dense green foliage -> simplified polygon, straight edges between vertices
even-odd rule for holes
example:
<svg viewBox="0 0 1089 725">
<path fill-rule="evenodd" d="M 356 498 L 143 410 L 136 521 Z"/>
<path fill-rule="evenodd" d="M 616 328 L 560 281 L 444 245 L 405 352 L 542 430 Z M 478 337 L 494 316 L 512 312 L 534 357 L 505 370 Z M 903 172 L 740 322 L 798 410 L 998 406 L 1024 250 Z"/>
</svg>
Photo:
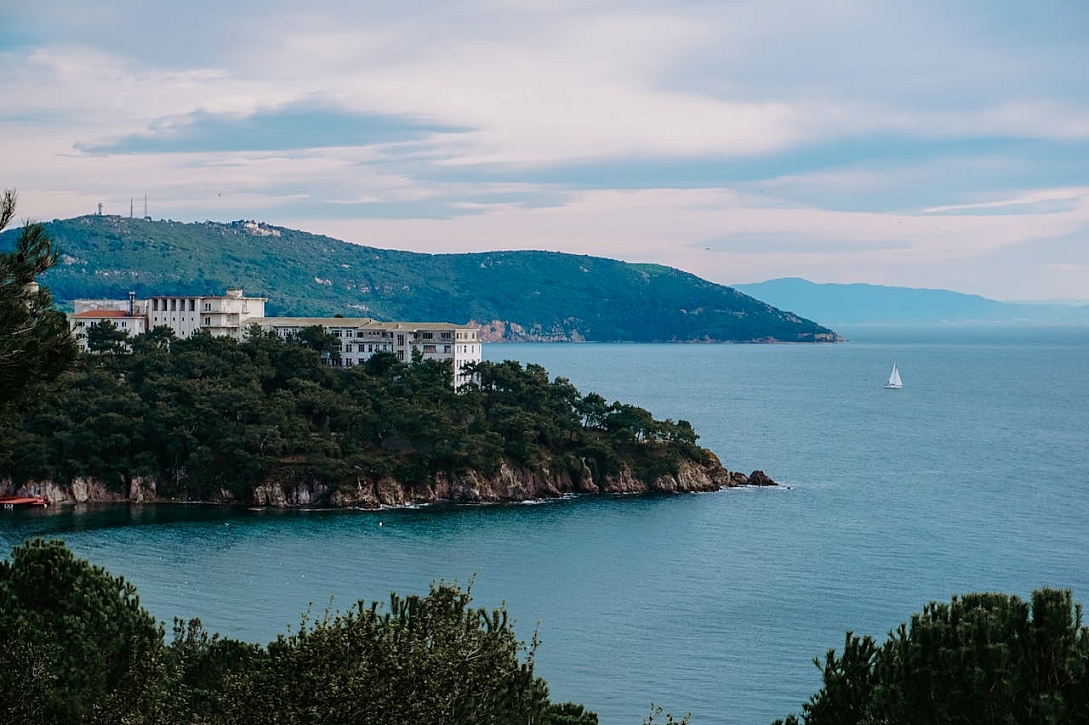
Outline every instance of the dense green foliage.
<svg viewBox="0 0 1089 725">
<path fill-rule="evenodd" d="M 824 661 L 814 660 L 823 673 L 823 688 L 803 706 L 802 720 L 809 725 L 875 725 L 885 723 L 986 723 L 1054 725 L 1089 722 L 1089 628 L 1083 627 L 1080 605 L 1074 605 L 1071 592 L 1045 589 L 1034 592 L 1030 602 L 998 593 L 972 594 L 954 598 L 950 604 L 931 603 L 890 635 L 879 647 L 871 636 L 860 637 L 848 631 L 842 655 L 829 650 Z M 792 715 L 784 722 L 796 725 L 799 719 Z"/>
<path fill-rule="evenodd" d="M 9 237 L 14 241 L 12 251 L 0 253 L 0 427 L 5 415 L 31 401 L 73 361 L 77 347 L 70 336 L 65 316 L 52 308 L 52 297 L 47 289 L 38 287 L 37 282 L 56 262 L 51 238 L 42 225 L 29 223 Z M 16 208 L 16 193 L 7 189 L 0 198 L 0 231 L 13 220 Z"/>
<path fill-rule="evenodd" d="M 527 649 L 516 637 L 505 611 L 473 608 L 470 592 L 440 582 L 424 597 L 391 595 L 388 606 L 361 601 L 345 613 L 329 613 L 316 621 L 303 620 L 298 632 L 281 635 L 266 647 L 208 634 L 197 620 L 175 621 L 173 642 L 166 644 L 162 629 L 140 605 L 133 586 L 74 556 L 61 542 L 34 540 L 13 550 L 11 560 L 0 562 L 0 713 L 0 721 L 28 725 L 74 725 L 94 723 L 240 725 L 374 723 L 414 725 L 480 724 L 597 725 L 597 716 L 572 703 L 550 703 L 546 684 L 532 672 L 536 641 Z"/>
<path fill-rule="evenodd" d="M 268 296 L 270 315 L 327 316 L 336 313 L 386 320 L 423 320 L 490 323 L 497 320 L 507 324 L 507 339 L 623 341 L 751 341 L 756 340 L 809 341 L 832 332 L 812 322 L 781 311 L 734 290 L 664 266 L 631 264 L 603 258 L 536 251 L 435 255 L 376 249 L 287 229 L 242 222 L 190 224 L 106 216 L 86 216 L 48 224 L 62 254 L 61 263 L 46 276 L 55 296 L 65 305 L 78 298 L 124 299 L 131 290 L 140 298 L 156 294 L 222 294 L 227 287 L 242 286 L 247 294 Z M 12 242 L 0 234 L 0 250 Z"/>
<path fill-rule="evenodd" d="M 0 459 L 0 476 L 11 476 L 16 483 L 32 480 L 67 482 L 79 477 L 96 478 L 112 489 L 126 494 L 134 476 L 156 481 L 159 496 L 196 499 L 249 498 L 262 483 L 320 482 L 328 498 L 342 485 L 355 490 L 361 482 L 390 477 L 409 487 L 426 485 L 436 473 L 495 472 L 503 462 L 531 471 L 582 473 L 585 464 L 596 477 L 615 473 L 626 467 L 645 480 L 676 471 L 683 460 L 708 461 L 708 453 L 696 445 L 696 436 L 688 422 L 656 421 L 646 410 L 580 393 L 564 378 L 551 379 L 541 366 L 484 362 L 475 369 L 480 383 L 453 390 L 451 364 L 427 360 L 401 364 L 392 354 L 377 354 L 364 365 L 336 371 L 322 364 L 318 352 L 305 344 L 306 336 L 290 342 L 252 328 L 245 342 L 199 334 L 181 341 L 164 327 L 130 339 L 104 325 L 90 340 L 100 353 L 82 355 L 61 386 L 3 433 L 11 443 L 7 459 Z"/>
<path fill-rule="evenodd" d="M 61 543 L 36 540 L 13 550 L 11 561 L 0 562 L 0 673 L 0 720 L 7 722 L 112 722 L 114 712 L 151 713 L 154 709 L 148 685 L 162 674 L 162 631 L 153 618 L 141 609 L 133 586 L 83 561 L 77 561 Z"/>
</svg>

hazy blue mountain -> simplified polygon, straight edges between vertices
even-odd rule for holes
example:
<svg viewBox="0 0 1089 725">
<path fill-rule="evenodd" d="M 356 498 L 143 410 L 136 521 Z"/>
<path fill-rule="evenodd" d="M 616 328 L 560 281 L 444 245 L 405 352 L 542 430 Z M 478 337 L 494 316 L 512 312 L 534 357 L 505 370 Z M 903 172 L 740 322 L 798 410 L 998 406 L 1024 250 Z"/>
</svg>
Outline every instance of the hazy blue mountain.
<svg viewBox="0 0 1089 725">
<path fill-rule="evenodd" d="M 834 331 L 728 288 L 666 266 L 628 263 L 598 257 L 534 251 L 434 255 L 378 249 L 293 230 L 245 221 L 192 223 L 94 215 L 48 222 L 61 262 L 43 277 L 61 307 L 70 307 L 72 299 L 125 298 L 131 290 L 141 299 L 154 294 L 223 294 L 227 287 L 241 287 L 246 295 L 267 297 L 269 315 L 370 317 L 382 320 L 473 322 L 483 325 L 484 339 L 622 341 L 810 341 L 835 339 Z M 12 247 L 17 229 L 0 235 L 0 249 Z"/>
<path fill-rule="evenodd" d="M 862 284 L 837 284 L 815 283 L 799 278 L 781 278 L 758 283 L 734 285 L 735 289 L 763 300 L 776 307 L 830 325 L 856 323 L 992 323 L 1089 324 L 1089 305 L 1045 303 L 1001 302 L 980 296 L 939 289 L 923 289 Z"/>
</svg>

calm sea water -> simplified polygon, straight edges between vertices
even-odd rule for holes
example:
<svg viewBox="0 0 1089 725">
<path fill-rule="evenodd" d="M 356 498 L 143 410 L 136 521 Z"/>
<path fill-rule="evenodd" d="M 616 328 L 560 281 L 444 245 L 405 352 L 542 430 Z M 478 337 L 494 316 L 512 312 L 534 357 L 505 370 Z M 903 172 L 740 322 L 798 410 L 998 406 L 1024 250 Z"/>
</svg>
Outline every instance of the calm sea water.
<svg viewBox="0 0 1089 725">
<path fill-rule="evenodd" d="M 653 701 L 678 715 L 691 711 L 694 723 L 766 723 L 797 708 L 820 684 L 812 658 L 842 644 L 845 629 L 881 636 L 927 603 L 967 591 L 994 590 L 1026 595 L 1039 586 L 1071 588 L 1077 600 L 1089 605 L 1089 330 L 863 328 L 845 329 L 852 342 L 839 345 L 491 345 L 486 357 L 537 362 L 586 391 L 647 407 L 658 417 L 686 418 L 731 470 L 763 469 L 786 487 L 673 497 L 586 498 L 531 505 L 452 507 L 376 512 L 259 512 L 203 506 L 76 509 L 7 513 L 0 517 L 0 542 L 6 549 L 34 534 L 62 536 L 77 553 L 136 583 L 145 607 L 161 619 L 199 616 L 210 630 L 262 643 L 297 623 L 303 610 L 347 606 L 358 599 L 386 599 L 390 591 L 424 593 L 432 580 L 473 581 L 474 598 L 484 606 L 506 605 L 523 640 L 539 633 L 538 672 L 549 681 L 554 699 L 579 701 L 598 712 L 604 725 L 639 723 Z M 894 361 L 905 379 L 902 392 L 881 390 Z"/>
</svg>

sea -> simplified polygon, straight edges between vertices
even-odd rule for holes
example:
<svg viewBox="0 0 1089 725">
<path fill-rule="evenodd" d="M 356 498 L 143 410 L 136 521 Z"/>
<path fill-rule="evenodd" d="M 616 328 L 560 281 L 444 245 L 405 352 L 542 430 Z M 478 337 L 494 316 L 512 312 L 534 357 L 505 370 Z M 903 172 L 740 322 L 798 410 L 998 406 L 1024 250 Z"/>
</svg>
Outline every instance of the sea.
<svg viewBox="0 0 1089 725">
<path fill-rule="evenodd" d="M 478 606 L 505 606 L 522 641 L 537 639 L 536 672 L 547 680 L 553 701 L 577 701 L 599 714 L 601 725 L 639 725 L 655 705 L 695 724 L 763 724 L 796 711 L 822 684 L 813 659 L 842 646 L 846 630 L 882 638 L 926 604 L 966 592 L 999 591 L 1026 597 L 1042 586 L 1071 589 L 1077 602 L 1089 601 L 1089 328 L 856 326 L 836 328 L 850 340 L 840 344 L 495 344 L 484 347 L 486 359 L 535 362 L 586 392 L 645 407 L 659 418 L 686 419 L 730 470 L 762 470 L 781 485 L 687 495 L 578 497 L 539 503 L 362 511 L 264 511 L 204 505 L 68 506 L 0 513 L 0 545 L 5 553 L 30 536 L 62 537 L 77 554 L 136 584 L 143 606 L 169 626 L 174 617 L 199 617 L 210 631 L 258 643 L 299 626 L 302 617 L 399 594 L 422 593 L 440 579 L 469 587 Z M 882 389 L 895 362 L 902 374 L 903 390 Z"/>
</svg>

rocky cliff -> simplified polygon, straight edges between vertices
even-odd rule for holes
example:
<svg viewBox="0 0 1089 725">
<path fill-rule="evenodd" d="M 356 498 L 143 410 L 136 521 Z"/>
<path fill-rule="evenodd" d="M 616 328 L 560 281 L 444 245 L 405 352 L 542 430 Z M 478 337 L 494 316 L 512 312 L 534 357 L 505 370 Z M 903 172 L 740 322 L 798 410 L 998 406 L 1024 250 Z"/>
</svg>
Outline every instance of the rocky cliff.
<svg viewBox="0 0 1089 725">
<path fill-rule="evenodd" d="M 334 485 L 317 480 L 300 481 L 298 476 L 290 476 L 291 482 L 270 482 L 257 486 L 247 500 L 238 500 L 225 490 L 212 498 L 213 503 L 243 503 L 259 507 L 288 508 L 320 507 L 373 509 L 442 502 L 461 503 L 494 503 L 555 498 L 571 494 L 631 494 L 704 492 L 747 485 L 772 486 L 777 484 L 759 470 L 749 475 L 727 471 L 713 455 L 709 463 L 682 462 L 676 473 L 659 476 L 652 480 L 641 480 L 626 468 L 614 474 L 595 477 L 586 465 L 577 477 L 565 472 L 532 471 L 503 464 L 493 475 L 486 475 L 473 471 L 462 474 L 439 473 L 425 484 L 407 485 L 389 478 L 342 481 Z M 151 478 L 134 478 L 127 482 L 126 494 L 111 490 L 100 481 L 81 478 L 65 485 L 48 482 L 31 482 L 17 488 L 9 481 L 0 481 L 0 494 L 42 495 L 52 503 L 117 502 L 149 503 L 173 501 L 156 493 L 157 483 Z"/>
</svg>

